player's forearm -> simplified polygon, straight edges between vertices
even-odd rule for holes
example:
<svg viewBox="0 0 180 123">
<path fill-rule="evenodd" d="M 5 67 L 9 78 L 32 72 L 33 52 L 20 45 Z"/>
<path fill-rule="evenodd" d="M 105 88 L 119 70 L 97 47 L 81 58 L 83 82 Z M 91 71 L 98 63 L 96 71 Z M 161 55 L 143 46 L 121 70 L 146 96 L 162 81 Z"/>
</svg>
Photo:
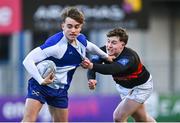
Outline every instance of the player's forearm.
<svg viewBox="0 0 180 123">
<path fill-rule="evenodd" d="M 92 69 L 92 70 L 102 74 L 110 75 L 120 73 L 121 71 L 120 67 L 117 63 L 107 64 L 98 64 L 94 63 Z"/>
<path fill-rule="evenodd" d="M 29 74 L 37 81 L 38 81 L 39 85 L 40 84 L 43 82 L 43 78 L 41 77 L 35 64 L 34 61 L 27 58 L 23 61 L 23 64 Z"/>
<path fill-rule="evenodd" d="M 96 79 L 96 72 L 92 70 L 88 70 L 87 75 L 88 80 L 91 79 Z"/>
<path fill-rule="evenodd" d="M 32 50 L 26 57 L 23 62 L 23 64 L 26 69 L 31 76 L 37 81 L 41 84 L 43 81 L 44 80 L 39 73 L 39 72 L 35 64 L 36 63 L 43 60 L 43 58 L 44 60 L 46 56 L 43 54 L 40 48 L 35 48 L 37 49 Z"/>
</svg>

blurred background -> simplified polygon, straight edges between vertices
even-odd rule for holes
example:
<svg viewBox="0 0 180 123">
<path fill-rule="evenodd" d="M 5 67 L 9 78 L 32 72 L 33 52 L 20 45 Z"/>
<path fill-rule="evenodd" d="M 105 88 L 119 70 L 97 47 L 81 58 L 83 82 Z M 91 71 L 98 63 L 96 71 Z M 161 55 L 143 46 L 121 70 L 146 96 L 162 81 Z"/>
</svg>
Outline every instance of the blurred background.
<svg viewBox="0 0 180 123">
<path fill-rule="evenodd" d="M 127 46 L 136 50 L 140 56 L 142 61 L 153 76 L 154 82 L 154 92 L 150 99 L 146 103 L 148 111 L 157 121 L 170 122 L 180 121 L 180 95 L 179 97 L 180 87 L 179 77 L 180 71 L 180 0 L 97 0 L 46 0 L 0 0 L 0 121 L 9 122 L 21 120 L 23 112 L 25 98 L 27 91 L 27 82 L 29 78 L 28 74 L 22 65 L 22 62 L 27 53 L 44 42 L 48 37 L 61 30 L 60 25 L 61 21 L 60 17 L 60 13 L 65 6 L 76 6 L 84 12 L 86 19 L 86 23 L 82 31 L 88 38 L 92 42 L 100 47 L 104 45 L 106 41 L 106 33 L 111 29 L 115 27 L 122 27 L 126 29 L 129 34 L 129 41 Z M 87 85 L 86 70 L 79 67 L 75 73 L 72 84 L 69 90 L 69 107 L 70 113 L 69 120 L 79 122 L 83 121 L 92 122 L 113 122 L 112 112 L 121 100 L 115 88 L 115 83 L 110 76 L 98 74 L 97 78 L 98 82 L 96 90 L 92 91 L 89 90 Z M 38 121 L 50 121 L 50 117 L 45 104 L 39 116 Z"/>
</svg>

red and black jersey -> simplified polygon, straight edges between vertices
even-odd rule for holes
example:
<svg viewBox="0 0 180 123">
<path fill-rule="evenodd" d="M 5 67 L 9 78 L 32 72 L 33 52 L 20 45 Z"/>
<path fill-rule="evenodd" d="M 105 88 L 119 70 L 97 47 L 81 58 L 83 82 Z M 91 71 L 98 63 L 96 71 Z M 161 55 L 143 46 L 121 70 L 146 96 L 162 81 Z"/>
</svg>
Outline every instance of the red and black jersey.
<svg viewBox="0 0 180 123">
<path fill-rule="evenodd" d="M 125 47 L 119 56 L 115 59 L 114 58 L 114 62 L 110 63 L 105 60 L 98 57 L 92 59 L 93 64 L 94 62 L 93 68 L 92 70 L 88 70 L 88 79 L 95 79 L 95 72 L 96 72 L 107 75 L 112 75 L 113 78 L 116 83 L 119 84 L 124 87 L 128 88 L 132 88 L 135 86 L 140 85 L 146 82 L 149 78 L 150 74 L 145 67 L 141 62 L 139 57 L 137 53 L 133 50 L 129 48 Z M 101 49 L 106 52 L 106 48 L 104 47 L 101 48 Z"/>
</svg>

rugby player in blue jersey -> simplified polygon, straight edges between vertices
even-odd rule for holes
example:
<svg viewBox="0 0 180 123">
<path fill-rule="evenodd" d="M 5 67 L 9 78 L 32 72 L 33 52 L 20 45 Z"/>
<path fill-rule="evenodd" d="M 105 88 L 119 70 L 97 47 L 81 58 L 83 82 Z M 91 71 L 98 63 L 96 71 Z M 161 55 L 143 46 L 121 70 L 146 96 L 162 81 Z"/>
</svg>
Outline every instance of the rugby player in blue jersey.
<svg viewBox="0 0 180 123">
<path fill-rule="evenodd" d="M 111 61 L 111 57 L 108 57 L 108 55 L 92 43 L 88 41 L 84 35 L 80 33 L 84 22 L 84 16 L 82 12 L 76 8 L 72 7 L 68 7 L 63 10 L 61 17 L 62 19 L 62 31 L 55 34 L 47 39 L 44 44 L 32 50 L 26 57 L 23 62 L 23 64 L 28 72 L 32 77 L 28 82 L 28 92 L 25 106 L 25 110 L 22 122 L 35 122 L 42 107 L 44 103 L 47 103 L 53 122 L 68 122 L 68 90 L 70 86 L 73 75 L 76 69 L 80 64 L 85 57 L 86 52 L 87 52 L 99 55 L 101 57 Z M 36 64 L 44 60 L 52 60 L 56 65 L 56 73 L 50 73 L 46 78 L 42 78 L 37 68 Z"/>
</svg>

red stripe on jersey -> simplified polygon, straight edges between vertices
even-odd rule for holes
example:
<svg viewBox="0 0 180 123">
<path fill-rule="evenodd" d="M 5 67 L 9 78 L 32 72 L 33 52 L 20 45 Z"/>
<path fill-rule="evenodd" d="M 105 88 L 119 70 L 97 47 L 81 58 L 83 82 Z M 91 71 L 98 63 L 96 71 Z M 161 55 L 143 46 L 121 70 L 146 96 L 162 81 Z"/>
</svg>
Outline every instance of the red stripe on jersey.
<svg viewBox="0 0 180 123">
<path fill-rule="evenodd" d="M 124 80 L 128 80 L 138 78 L 138 76 L 142 71 L 143 66 L 142 63 L 139 63 L 138 65 L 138 69 L 134 72 L 131 74 L 126 76 L 120 77 L 119 76 L 113 77 L 115 81 L 116 80 L 120 80 L 118 81 Z"/>
<path fill-rule="evenodd" d="M 138 76 L 142 71 L 143 66 L 140 62 L 138 65 L 138 67 L 137 71 L 136 71 L 130 75 L 128 76 L 126 77 L 130 79 L 133 78 L 138 78 Z"/>
</svg>

